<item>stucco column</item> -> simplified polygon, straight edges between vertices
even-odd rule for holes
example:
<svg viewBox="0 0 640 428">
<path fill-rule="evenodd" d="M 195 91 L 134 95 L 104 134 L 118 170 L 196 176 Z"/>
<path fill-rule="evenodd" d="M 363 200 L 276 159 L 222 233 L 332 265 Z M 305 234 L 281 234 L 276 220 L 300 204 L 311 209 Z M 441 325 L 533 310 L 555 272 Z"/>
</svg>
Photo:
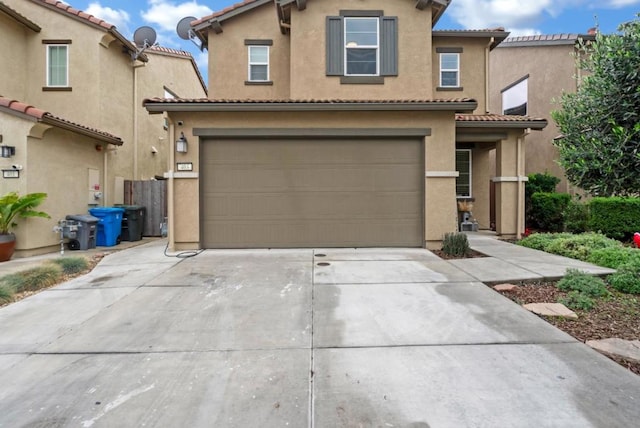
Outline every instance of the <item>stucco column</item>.
<svg viewBox="0 0 640 428">
<path fill-rule="evenodd" d="M 508 139 L 496 143 L 496 177 L 492 178 L 495 183 L 496 207 L 496 230 L 499 235 L 516 237 L 523 231 L 518 229 L 524 226 L 524 188 L 526 180 L 525 176 L 520 175 L 522 170 L 517 165 L 521 165 L 524 154 L 523 144 L 519 143 L 519 136 L 510 134 Z"/>
<path fill-rule="evenodd" d="M 456 178 L 458 174 L 455 167 L 455 130 L 452 126 L 450 132 L 444 135 L 440 134 L 440 129 L 431 136 L 425 138 L 425 248 L 436 249 L 441 248 L 441 242 L 445 233 L 457 231 Z"/>
<path fill-rule="evenodd" d="M 478 223 L 480 229 L 490 229 L 490 191 L 491 171 L 490 150 L 482 148 L 480 149 L 475 149 L 472 154 L 472 194 L 475 200 L 473 211 L 473 216 Z"/>
</svg>

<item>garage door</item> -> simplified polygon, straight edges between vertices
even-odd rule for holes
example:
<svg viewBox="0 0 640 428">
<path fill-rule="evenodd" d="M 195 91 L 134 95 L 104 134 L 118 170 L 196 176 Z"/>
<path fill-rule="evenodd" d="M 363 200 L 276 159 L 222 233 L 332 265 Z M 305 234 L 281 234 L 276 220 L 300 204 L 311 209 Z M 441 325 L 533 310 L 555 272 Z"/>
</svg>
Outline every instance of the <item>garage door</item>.
<svg viewBox="0 0 640 428">
<path fill-rule="evenodd" d="M 423 190 L 424 174 L 422 145 L 419 139 L 341 140 L 284 140 L 261 139 L 255 140 L 223 139 L 219 140 L 204 140 L 201 145 L 201 235 L 203 248 L 371 247 L 380 246 L 420 247 L 423 242 Z"/>
</svg>

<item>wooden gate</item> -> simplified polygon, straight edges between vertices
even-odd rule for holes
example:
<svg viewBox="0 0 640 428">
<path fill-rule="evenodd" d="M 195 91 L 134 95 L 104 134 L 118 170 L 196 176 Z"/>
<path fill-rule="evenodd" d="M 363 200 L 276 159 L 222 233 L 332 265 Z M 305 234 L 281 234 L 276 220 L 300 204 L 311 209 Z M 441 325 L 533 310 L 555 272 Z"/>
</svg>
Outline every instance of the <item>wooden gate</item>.
<svg viewBox="0 0 640 428">
<path fill-rule="evenodd" d="M 143 232 L 143 236 L 161 236 L 161 223 L 166 222 L 167 212 L 167 182 L 164 180 L 134 181 L 126 180 L 124 187 L 124 201 L 126 205 L 137 205 L 146 207 L 146 213 Z"/>
</svg>

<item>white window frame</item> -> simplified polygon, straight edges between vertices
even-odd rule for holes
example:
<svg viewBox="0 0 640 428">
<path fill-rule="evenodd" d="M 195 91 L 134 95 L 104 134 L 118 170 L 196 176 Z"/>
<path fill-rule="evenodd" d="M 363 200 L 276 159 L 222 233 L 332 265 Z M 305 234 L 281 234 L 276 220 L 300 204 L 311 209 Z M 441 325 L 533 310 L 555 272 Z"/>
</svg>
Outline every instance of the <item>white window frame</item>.
<svg viewBox="0 0 640 428">
<path fill-rule="evenodd" d="M 266 45 L 249 45 L 247 50 L 248 58 L 248 76 L 247 80 L 250 82 L 270 82 L 270 67 L 269 63 L 270 55 L 270 46 Z M 252 62 L 251 52 L 254 48 L 266 49 L 267 53 L 266 59 L 267 58 L 266 62 Z M 251 71 L 253 66 L 267 66 L 267 74 L 266 79 L 262 80 L 263 79 L 252 79 L 252 75 Z"/>
<path fill-rule="evenodd" d="M 458 184 L 456 181 L 456 196 L 459 198 L 468 198 L 472 197 L 473 193 L 473 177 L 472 164 L 473 166 L 472 157 L 472 149 L 456 149 L 456 169 L 459 174 L 456 180 L 461 180 L 463 177 L 461 173 L 458 169 L 458 165 L 457 156 L 458 152 L 468 152 L 468 158 L 469 156 L 468 165 L 468 182 L 469 194 L 465 195 L 459 195 L 457 191 Z"/>
<path fill-rule="evenodd" d="M 460 87 L 460 53 L 441 53 L 439 58 L 440 62 L 440 87 L 452 88 L 456 88 Z M 445 85 L 443 81 L 443 72 L 456 72 L 456 85 Z M 443 66 L 443 58 L 446 56 L 456 56 L 457 67 L 455 69 L 445 68 Z"/>
<path fill-rule="evenodd" d="M 343 27 L 344 35 L 344 47 L 343 51 L 344 59 L 344 76 L 380 76 L 380 17 L 344 17 L 343 21 L 344 29 Z M 347 32 L 347 22 L 353 20 L 371 20 L 376 22 L 376 34 L 377 38 L 376 45 L 348 46 L 346 38 Z M 350 49 L 376 49 L 376 70 L 375 74 L 349 74 L 348 70 L 347 51 Z"/>
<path fill-rule="evenodd" d="M 69 87 L 69 44 L 46 44 L 46 87 Z M 51 48 L 55 48 L 64 47 L 66 52 L 65 76 L 65 80 L 64 84 L 60 85 L 55 85 L 51 83 L 51 66 L 50 62 Z"/>
</svg>

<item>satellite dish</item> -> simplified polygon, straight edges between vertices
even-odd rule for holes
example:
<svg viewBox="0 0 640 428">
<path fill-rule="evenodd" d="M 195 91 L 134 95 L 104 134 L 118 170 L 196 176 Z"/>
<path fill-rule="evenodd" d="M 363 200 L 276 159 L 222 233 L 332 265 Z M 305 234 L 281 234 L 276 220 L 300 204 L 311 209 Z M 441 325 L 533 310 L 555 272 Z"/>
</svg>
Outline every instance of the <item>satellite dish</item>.
<svg viewBox="0 0 640 428">
<path fill-rule="evenodd" d="M 134 32 L 134 43 L 140 48 L 145 49 L 154 45 L 157 37 L 156 32 L 153 28 L 147 26 L 143 26 L 139 28 Z"/>
<path fill-rule="evenodd" d="M 191 23 L 197 19 L 194 17 L 189 16 L 181 19 L 178 23 L 176 29 L 178 35 L 181 39 L 185 40 L 189 40 L 193 38 L 193 32 L 191 29 Z"/>
</svg>

